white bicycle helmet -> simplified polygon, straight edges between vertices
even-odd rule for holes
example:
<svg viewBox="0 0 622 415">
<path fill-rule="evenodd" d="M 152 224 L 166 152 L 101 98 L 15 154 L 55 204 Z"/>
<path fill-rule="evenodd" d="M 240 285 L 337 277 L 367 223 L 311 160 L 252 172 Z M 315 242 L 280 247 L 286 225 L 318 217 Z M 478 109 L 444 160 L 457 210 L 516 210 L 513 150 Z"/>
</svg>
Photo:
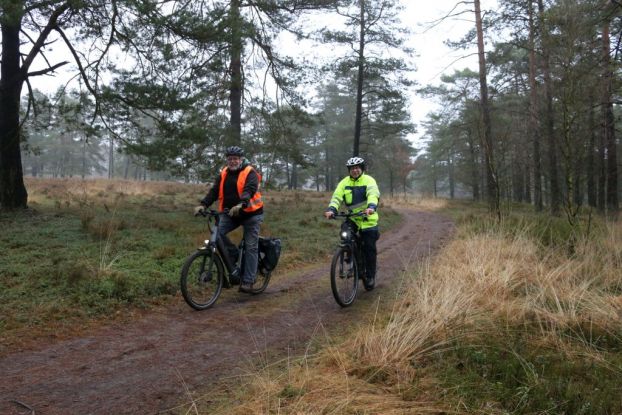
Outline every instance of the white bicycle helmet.
<svg viewBox="0 0 622 415">
<path fill-rule="evenodd" d="M 355 166 L 361 166 L 361 170 L 365 170 L 365 161 L 363 158 L 359 157 L 353 157 L 349 159 L 348 159 L 346 163 L 346 166 L 348 169 Z"/>
</svg>

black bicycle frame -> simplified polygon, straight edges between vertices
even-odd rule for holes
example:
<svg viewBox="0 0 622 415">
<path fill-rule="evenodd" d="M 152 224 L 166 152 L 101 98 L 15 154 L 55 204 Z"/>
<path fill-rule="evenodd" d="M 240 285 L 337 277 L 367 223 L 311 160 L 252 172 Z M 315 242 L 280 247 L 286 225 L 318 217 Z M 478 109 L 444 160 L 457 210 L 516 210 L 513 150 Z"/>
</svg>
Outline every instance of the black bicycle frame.
<svg viewBox="0 0 622 415">
<path fill-rule="evenodd" d="M 230 256 L 226 245 L 224 239 L 226 235 L 222 237 L 219 234 L 219 219 L 218 214 L 212 214 L 215 220 L 215 223 L 209 241 L 208 248 L 214 249 L 218 252 L 229 275 L 232 274 L 237 267 L 241 266 L 241 261 L 243 256 L 244 246 L 244 241 L 243 239 L 239 246 L 239 254 L 237 261 L 233 261 Z"/>
<path fill-rule="evenodd" d="M 348 218 L 341 224 L 341 241 L 340 245 L 343 247 L 350 246 L 356 261 L 357 266 L 357 270 L 360 275 L 364 275 L 366 266 L 362 248 L 363 241 L 362 240 L 359 229 L 355 222 L 354 222 Z M 346 238 L 342 237 L 344 232 L 348 232 Z"/>
</svg>

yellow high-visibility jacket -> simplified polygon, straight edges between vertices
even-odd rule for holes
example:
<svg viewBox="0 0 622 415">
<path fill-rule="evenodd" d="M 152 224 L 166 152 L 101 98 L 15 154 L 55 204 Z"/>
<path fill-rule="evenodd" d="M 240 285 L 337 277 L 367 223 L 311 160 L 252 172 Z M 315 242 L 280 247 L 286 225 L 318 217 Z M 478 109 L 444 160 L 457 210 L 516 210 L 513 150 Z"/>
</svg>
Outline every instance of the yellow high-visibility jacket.
<svg viewBox="0 0 622 415">
<path fill-rule="evenodd" d="M 362 173 L 356 180 L 349 176 L 346 177 L 339 182 L 332 196 L 328 209 L 336 213 L 343 202 L 348 209 L 356 213 L 369 208 L 376 210 L 379 202 L 380 193 L 376 181 L 369 175 Z M 364 221 L 364 217 L 353 217 L 352 219 L 360 229 L 365 229 L 375 227 L 378 225 L 379 214 L 376 212 L 365 219 Z"/>
</svg>

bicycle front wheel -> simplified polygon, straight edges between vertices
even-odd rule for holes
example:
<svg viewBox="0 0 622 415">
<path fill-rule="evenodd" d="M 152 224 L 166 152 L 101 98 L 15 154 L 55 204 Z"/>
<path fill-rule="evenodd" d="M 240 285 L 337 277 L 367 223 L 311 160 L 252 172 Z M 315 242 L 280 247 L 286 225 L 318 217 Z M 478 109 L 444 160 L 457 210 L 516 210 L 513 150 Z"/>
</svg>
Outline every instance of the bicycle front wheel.
<svg viewBox="0 0 622 415">
<path fill-rule="evenodd" d="M 180 282 L 181 290 L 183 297 L 188 304 L 196 310 L 203 310 L 212 306 L 219 296 L 222 289 L 224 276 L 224 269 L 221 258 L 208 249 L 201 249 L 188 257 L 182 268 Z"/>
<path fill-rule="evenodd" d="M 334 254 L 331 265 L 331 286 L 333 295 L 337 303 L 342 307 L 346 307 L 352 304 L 356 297 L 358 285 L 358 271 L 356 261 L 350 247 L 340 247 Z"/>
</svg>

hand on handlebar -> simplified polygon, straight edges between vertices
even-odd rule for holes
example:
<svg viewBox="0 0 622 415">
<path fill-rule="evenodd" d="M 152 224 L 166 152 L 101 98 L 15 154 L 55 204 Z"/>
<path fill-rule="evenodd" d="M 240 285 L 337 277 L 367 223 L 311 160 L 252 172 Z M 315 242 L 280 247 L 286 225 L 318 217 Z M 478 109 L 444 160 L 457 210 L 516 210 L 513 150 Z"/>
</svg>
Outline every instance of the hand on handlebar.
<svg viewBox="0 0 622 415">
<path fill-rule="evenodd" d="M 203 215 L 206 209 L 207 208 L 203 205 L 201 205 L 194 208 L 194 216 L 196 216 Z"/>
<path fill-rule="evenodd" d="M 366 216 L 370 216 L 375 213 L 375 210 L 371 208 L 368 208 L 363 211 L 364 212 Z"/>
<path fill-rule="evenodd" d="M 238 217 L 243 208 L 243 204 L 241 203 L 240 203 L 230 208 L 227 214 L 231 217 L 234 218 L 234 217 Z"/>
<path fill-rule="evenodd" d="M 325 218 L 330 219 L 334 218 L 335 214 L 335 213 L 329 210 L 330 211 L 325 211 L 324 214 Z"/>
</svg>

